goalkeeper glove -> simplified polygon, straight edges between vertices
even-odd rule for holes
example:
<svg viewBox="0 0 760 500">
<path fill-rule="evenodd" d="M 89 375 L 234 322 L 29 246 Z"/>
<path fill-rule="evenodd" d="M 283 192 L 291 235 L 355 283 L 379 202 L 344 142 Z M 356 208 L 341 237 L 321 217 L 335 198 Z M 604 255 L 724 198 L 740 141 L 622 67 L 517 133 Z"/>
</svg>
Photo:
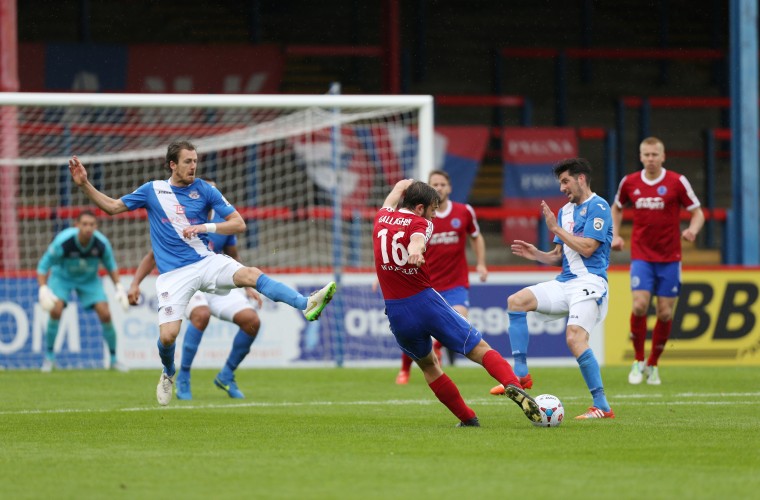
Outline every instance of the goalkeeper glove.
<svg viewBox="0 0 760 500">
<path fill-rule="evenodd" d="M 129 302 L 128 296 L 122 284 L 117 282 L 115 285 L 116 294 L 115 295 L 118 301 L 124 310 L 128 311 L 130 305 Z"/>
<path fill-rule="evenodd" d="M 49 312 L 53 310 L 55 306 L 58 299 L 50 289 L 47 285 L 42 285 L 39 289 L 39 293 L 38 300 L 43 309 L 47 312 Z"/>
</svg>

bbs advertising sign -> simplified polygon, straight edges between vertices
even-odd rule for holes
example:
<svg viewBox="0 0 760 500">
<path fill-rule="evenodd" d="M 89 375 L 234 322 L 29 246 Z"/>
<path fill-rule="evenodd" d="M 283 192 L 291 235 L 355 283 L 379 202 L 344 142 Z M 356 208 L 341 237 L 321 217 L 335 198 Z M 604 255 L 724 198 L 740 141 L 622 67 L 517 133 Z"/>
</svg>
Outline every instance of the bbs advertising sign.
<svg viewBox="0 0 760 500">
<path fill-rule="evenodd" d="M 682 288 L 674 314 L 672 332 L 660 362 L 673 365 L 726 365 L 731 364 L 754 365 L 760 364 L 760 304 L 759 295 L 760 271 L 748 269 L 719 269 L 703 271 L 685 270 L 682 274 Z M 607 336 L 605 358 L 608 365 L 627 365 L 633 361 L 633 349 L 628 337 L 631 306 L 630 280 L 628 271 L 614 271 L 610 273 L 611 298 L 606 323 Z M 651 333 L 656 321 L 652 303 L 649 314 L 646 353 L 651 351 Z"/>
</svg>

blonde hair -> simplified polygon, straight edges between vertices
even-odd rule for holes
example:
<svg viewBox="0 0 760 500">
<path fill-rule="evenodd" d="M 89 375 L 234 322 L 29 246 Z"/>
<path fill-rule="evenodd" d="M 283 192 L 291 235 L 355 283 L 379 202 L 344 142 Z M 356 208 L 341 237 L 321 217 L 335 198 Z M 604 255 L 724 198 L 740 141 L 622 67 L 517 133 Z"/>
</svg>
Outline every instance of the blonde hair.
<svg viewBox="0 0 760 500">
<path fill-rule="evenodd" d="M 656 137 L 652 136 L 646 138 L 641 142 L 640 147 L 645 145 L 649 145 L 653 146 L 658 145 L 661 147 L 663 152 L 665 151 L 665 147 L 663 141 Z"/>
</svg>

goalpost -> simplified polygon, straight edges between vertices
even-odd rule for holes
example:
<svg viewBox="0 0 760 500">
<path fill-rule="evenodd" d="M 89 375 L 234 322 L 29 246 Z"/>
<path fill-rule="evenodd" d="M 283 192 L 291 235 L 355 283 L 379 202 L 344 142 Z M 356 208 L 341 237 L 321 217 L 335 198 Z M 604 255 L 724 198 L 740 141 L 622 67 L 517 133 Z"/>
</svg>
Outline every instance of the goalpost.
<svg viewBox="0 0 760 500">
<path fill-rule="evenodd" d="M 37 303 L 36 265 L 56 233 L 72 225 L 79 212 L 96 207 L 71 183 L 67 163 L 73 153 L 83 161 L 96 188 L 116 199 L 150 180 L 168 178 L 163 162 L 168 143 L 181 138 L 195 143 L 199 153 L 199 177 L 212 179 L 247 222 L 246 232 L 237 236 L 241 259 L 307 293 L 331 275 L 340 285 L 339 293 L 316 325 L 309 325 L 270 302 L 262 309 L 262 331 L 246 364 L 288 365 L 309 362 L 345 364 L 397 360 L 399 351 L 387 327 L 379 292 L 373 291 L 371 226 L 374 215 L 394 183 L 408 176 L 424 180 L 434 164 L 432 96 L 96 94 L 0 93 L 0 117 L 6 124 L 0 143 L 0 236 L 0 368 L 38 368 L 43 357 L 46 316 Z M 146 302 L 124 313 L 114 300 L 109 304 L 119 339 L 119 356 L 134 367 L 158 366 L 154 351 L 157 332 L 154 292 L 147 279 L 141 287 Z M 58 363 L 64 367 L 103 367 L 104 352 L 97 316 L 80 308 L 73 297 L 62 320 L 56 345 Z M 109 218 L 97 210 L 100 231 L 110 239 L 125 284 L 150 246 L 146 214 L 140 210 Z M 205 358 L 211 366 L 220 366 L 228 347 L 228 326 L 217 325 L 218 349 Z M 107 293 L 112 292 L 109 278 L 103 278 Z M 203 346 L 217 333 L 207 331 Z"/>
</svg>

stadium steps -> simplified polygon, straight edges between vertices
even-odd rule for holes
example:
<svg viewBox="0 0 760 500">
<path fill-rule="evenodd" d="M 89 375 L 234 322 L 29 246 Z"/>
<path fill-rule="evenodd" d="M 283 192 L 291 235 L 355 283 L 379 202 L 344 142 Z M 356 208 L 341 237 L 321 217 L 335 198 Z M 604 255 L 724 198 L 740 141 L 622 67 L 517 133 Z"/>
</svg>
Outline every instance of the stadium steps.
<svg viewBox="0 0 760 500">
<path fill-rule="evenodd" d="M 500 206 L 502 202 L 502 190 L 503 164 L 496 162 L 486 162 L 481 164 L 474 182 L 469 198 L 469 204 L 476 206 Z"/>
</svg>

